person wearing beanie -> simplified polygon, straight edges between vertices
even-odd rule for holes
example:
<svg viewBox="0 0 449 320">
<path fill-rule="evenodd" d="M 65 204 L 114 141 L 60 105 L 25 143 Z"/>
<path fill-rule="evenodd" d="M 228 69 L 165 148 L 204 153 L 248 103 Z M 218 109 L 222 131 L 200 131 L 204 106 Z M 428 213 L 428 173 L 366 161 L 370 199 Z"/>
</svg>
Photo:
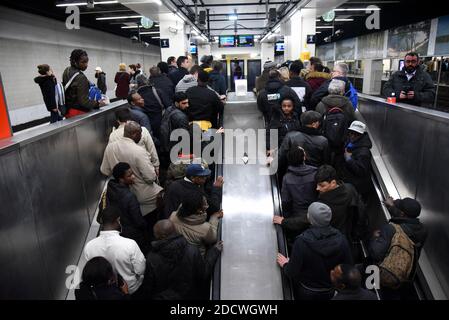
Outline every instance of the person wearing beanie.
<svg viewBox="0 0 449 320">
<path fill-rule="evenodd" d="M 277 262 L 284 272 L 292 281 L 294 288 L 295 298 L 301 300 L 330 300 L 334 295 L 334 290 L 330 276 L 330 272 L 336 265 L 345 263 L 352 264 L 352 257 L 349 245 L 346 239 L 342 233 L 329 225 L 333 216 L 330 207 L 325 204 L 318 202 L 314 202 L 308 207 L 307 216 L 311 227 L 298 236 L 294 243 L 291 257 L 287 258 L 279 253 L 277 258 Z"/>
<path fill-rule="evenodd" d="M 421 210 L 421 205 L 416 199 L 408 198 L 394 200 L 390 196 L 383 202 L 391 215 L 391 219 L 378 230 L 374 231 L 371 239 L 368 244 L 368 253 L 372 260 L 376 263 L 382 262 L 386 256 L 390 247 L 391 241 L 396 232 L 393 224 L 399 225 L 401 228 L 414 244 L 416 249 L 415 251 L 417 255 L 414 261 L 415 264 L 419 259 L 419 255 L 427 237 L 427 231 L 424 225 L 420 222 L 419 217 Z"/>
</svg>

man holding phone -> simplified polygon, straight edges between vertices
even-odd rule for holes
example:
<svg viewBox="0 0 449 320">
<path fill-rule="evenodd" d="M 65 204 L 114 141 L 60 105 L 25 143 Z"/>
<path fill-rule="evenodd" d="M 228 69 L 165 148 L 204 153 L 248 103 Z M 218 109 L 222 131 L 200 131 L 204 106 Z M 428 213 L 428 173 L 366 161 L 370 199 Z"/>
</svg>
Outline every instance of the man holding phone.
<svg viewBox="0 0 449 320">
<path fill-rule="evenodd" d="M 390 97 L 394 95 L 398 98 L 398 102 L 401 102 L 418 106 L 432 106 L 435 98 L 435 87 L 433 81 L 428 73 L 421 69 L 419 62 L 420 61 L 418 53 L 411 52 L 406 54 L 404 62 L 404 66 L 401 70 L 394 73 L 392 75 L 384 86 L 384 94 L 386 97 Z"/>
</svg>

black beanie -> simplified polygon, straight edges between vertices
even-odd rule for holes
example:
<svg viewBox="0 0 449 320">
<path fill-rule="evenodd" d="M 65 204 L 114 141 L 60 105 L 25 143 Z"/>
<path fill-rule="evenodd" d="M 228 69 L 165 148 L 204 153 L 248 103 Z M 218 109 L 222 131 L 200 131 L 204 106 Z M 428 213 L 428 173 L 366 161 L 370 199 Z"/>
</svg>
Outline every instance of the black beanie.
<svg viewBox="0 0 449 320">
<path fill-rule="evenodd" d="M 420 214 L 421 210 L 421 206 L 417 200 L 410 198 L 405 198 L 403 199 L 399 199 L 394 201 L 394 203 L 395 207 L 402 211 L 405 215 L 411 218 L 417 218 Z"/>
</svg>

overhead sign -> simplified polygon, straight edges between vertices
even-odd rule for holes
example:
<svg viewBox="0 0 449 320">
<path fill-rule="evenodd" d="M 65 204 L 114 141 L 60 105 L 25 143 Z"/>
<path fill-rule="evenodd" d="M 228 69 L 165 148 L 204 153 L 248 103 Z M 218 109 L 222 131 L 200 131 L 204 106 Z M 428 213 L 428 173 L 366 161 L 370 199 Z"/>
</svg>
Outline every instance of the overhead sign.
<svg viewBox="0 0 449 320">
<path fill-rule="evenodd" d="M 163 48 L 169 48 L 169 39 L 160 39 L 160 47 Z"/>
<path fill-rule="evenodd" d="M 9 115 L 6 102 L 6 98 L 1 77 L 1 74 L 0 77 L 0 139 L 7 138 L 12 136 L 12 132 L 10 124 Z"/>
<path fill-rule="evenodd" d="M 314 35 L 307 35 L 307 44 L 315 44 L 316 42 L 316 36 Z"/>
<path fill-rule="evenodd" d="M 141 23 L 142 27 L 146 29 L 150 29 L 153 26 L 154 22 L 150 19 L 146 17 L 142 17 L 141 19 Z"/>
</svg>

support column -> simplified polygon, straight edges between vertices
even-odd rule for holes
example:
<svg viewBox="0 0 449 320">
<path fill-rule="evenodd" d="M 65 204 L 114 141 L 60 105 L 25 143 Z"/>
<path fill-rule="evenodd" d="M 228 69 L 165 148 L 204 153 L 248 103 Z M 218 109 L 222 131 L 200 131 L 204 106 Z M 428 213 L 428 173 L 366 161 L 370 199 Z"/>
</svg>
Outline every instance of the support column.
<svg viewBox="0 0 449 320">
<path fill-rule="evenodd" d="M 383 60 L 364 60 L 363 63 L 364 67 L 363 78 L 363 88 L 362 92 L 366 94 L 373 95 L 378 95 L 381 93 L 383 66 Z"/>
<path fill-rule="evenodd" d="M 198 47 L 198 59 L 202 59 L 200 58 L 204 55 L 211 55 L 211 45 L 209 44 L 198 44 L 197 49 Z"/>
<path fill-rule="evenodd" d="M 309 52 L 308 56 L 315 56 L 315 44 L 307 44 L 307 35 L 315 35 L 316 21 L 316 9 L 302 9 L 294 14 L 286 25 L 287 30 L 285 38 L 285 44 L 286 48 L 284 56 L 285 60 L 295 60 L 300 59 L 302 54 Z"/>
<path fill-rule="evenodd" d="M 169 48 L 161 48 L 161 60 L 166 61 L 168 57 L 173 56 L 177 57 L 181 56 L 185 56 L 189 54 L 190 43 L 186 34 L 189 28 L 189 27 L 185 25 L 184 21 L 176 15 L 172 13 L 164 13 L 159 15 L 160 39 L 169 39 Z"/>
</svg>

